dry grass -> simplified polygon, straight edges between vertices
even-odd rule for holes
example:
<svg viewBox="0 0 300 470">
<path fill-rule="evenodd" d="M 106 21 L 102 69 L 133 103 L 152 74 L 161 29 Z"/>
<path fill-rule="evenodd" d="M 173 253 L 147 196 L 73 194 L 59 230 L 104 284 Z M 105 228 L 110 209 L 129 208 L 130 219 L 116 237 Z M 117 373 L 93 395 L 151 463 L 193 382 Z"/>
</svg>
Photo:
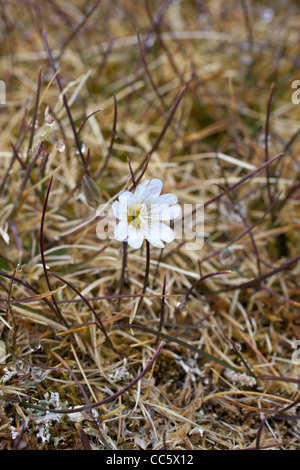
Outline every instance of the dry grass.
<svg viewBox="0 0 300 470">
<path fill-rule="evenodd" d="M 0 108 L 1 137 L 0 158 L 0 312 L 1 345 L 4 356 L 0 369 L 0 448 L 5 449 L 192 449 L 299 448 L 299 430 L 297 410 L 299 367 L 292 359 L 293 341 L 299 339 L 299 157 L 299 105 L 292 104 L 292 81 L 299 79 L 299 6 L 291 1 L 266 2 L 220 1 L 149 1 L 78 1 L 12 2 L 1 1 L 1 79 L 5 82 L 7 103 Z M 96 234 L 96 205 L 107 203 L 132 182 L 128 158 L 136 179 L 145 170 L 143 178 L 160 177 L 164 182 L 164 192 L 175 192 L 181 204 L 205 203 L 205 242 L 202 250 L 188 251 L 180 240 L 167 245 L 163 251 L 152 248 L 146 296 L 140 302 L 145 277 L 146 251 L 128 249 L 124 283 L 119 300 L 123 245 L 113 239 L 100 240 Z M 68 102 L 72 124 L 58 87 L 57 76 Z M 50 63 L 45 37 L 57 68 L 56 78 Z M 283 152 L 272 164 L 254 171 Z M 231 270 L 213 277 L 209 274 Z"/>
</svg>

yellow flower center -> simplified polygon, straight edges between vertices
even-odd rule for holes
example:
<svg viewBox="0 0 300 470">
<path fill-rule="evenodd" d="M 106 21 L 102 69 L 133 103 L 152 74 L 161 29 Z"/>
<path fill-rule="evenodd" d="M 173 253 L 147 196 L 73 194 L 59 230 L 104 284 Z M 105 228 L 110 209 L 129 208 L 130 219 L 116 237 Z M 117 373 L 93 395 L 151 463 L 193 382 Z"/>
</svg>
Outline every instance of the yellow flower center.
<svg viewBox="0 0 300 470">
<path fill-rule="evenodd" d="M 142 221 L 141 220 L 141 215 L 144 215 L 146 207 L 140 204 L 136 204 L 134 205 L 128 209 L 127 214 L 127 222 L 133 226 L 137 229 L 140 229 Z"/>
</svg>

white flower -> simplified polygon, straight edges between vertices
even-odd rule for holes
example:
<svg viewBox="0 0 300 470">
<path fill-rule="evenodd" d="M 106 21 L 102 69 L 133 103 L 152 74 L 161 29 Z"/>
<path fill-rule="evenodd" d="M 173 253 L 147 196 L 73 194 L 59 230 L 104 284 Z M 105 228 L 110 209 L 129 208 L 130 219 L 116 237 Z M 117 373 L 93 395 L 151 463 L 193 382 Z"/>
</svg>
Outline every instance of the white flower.
<svg viewBox="0 0 300 470">
<path fill-rule="evenodd" d="M 174 232 L 168 225 L 164 223 L 174 219 L 180 215 L 181 211 L 180 206 L 175 205 L 178 201 L 177 196 L 173 194 L 166 194 L 160 195 L 164 183 L 158 179 L 147 180 L 137 186 L 135 192 L 126 191 L 121 194 L 118 201 L 114 202 L 112 207 L 115 217 L 120 220 L 114 231 L 115 238 L 119 241 L 127 241 L 130 246 L 135 249 L 140 248 L 143 242 L 144 238 L 155 247 L 160 248 L 164 248 L 164 242 L 170 242 L 174 240 Z"/>
</svg>

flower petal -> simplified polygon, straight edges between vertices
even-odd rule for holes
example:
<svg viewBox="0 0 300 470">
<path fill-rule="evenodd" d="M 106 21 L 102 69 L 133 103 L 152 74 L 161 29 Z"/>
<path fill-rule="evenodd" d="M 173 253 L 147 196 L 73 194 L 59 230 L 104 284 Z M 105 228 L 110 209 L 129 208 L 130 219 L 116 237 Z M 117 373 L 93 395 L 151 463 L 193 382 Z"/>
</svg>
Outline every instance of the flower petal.
<svg viewBox="0 0 300 470">
<path fill-rule="evenodd" d="M 173 206 L 169 206 L 166 204 L 161 205 L 157 204 L 153 204 L 152 206 L 151 204 L 151 211 L 150 216 L 152 220 L 168 221 L 177 218 L 181 213 L 181 207 L 178 205 Z"/>
<path fill-rule="evenodd" d="M 133 199 L 133 194 L 129 191 L 124 191 L 124 192 L 120 194 L 119 199 L 120 204 L 125 205 L 128 207 L 131 205 L 132 197 Z"/>
<path fill-rule="evenodd" d="M 160 224 L 156 223 L 150 225 L 148 232 L 145 234 L 146 238 L 154 247 L 160 248 L 164 248 L 166 246 L 162 243 L 161 239 L 161 235 L 162 231 L 160 228 Z"/>
<path fill-rule="evenodd" d="M 144 235 L 142 231 L 141 230 L 137 230 L 129 226 L 128 229 L 128 243 L 132 248 L 136 249 L 140 248 L 142 244 L 144 239 Z"/>
<path fill-rule="evenodd" d="M 117 225 L 115 228 L 114 233 L 115 239 L 119 241 L 123 241 L 127 240 L 128 234 L 128 225 L 127 221 L 123 220 L 121 220 Z"/>
<path fill-rule="evenodd" d="M 156 179 L 151 180 L 148 186 L 148 200 L 149 198 L 152 202 L 152 199 L 158 197 L 160 194 L 163 186 L 163 182 L 159 179 L 156 178 Z"/>
<path fill-rule="evenodd" d="M 160 223 L 160 225 L 161 239 L 166 242 L 171 242 L 173 241 L 175 237 L 174 232 L 170 227 L 163 223 Z"/>
<path fill-rule="evenodd" d="M 167 193 L 162 195 L 152 200 L 152 203 L 155 204 L 165 205 L 169 205 L 169 206 L 177 203 L 178 201 L 178 199 L 176 195 L 171 193 Z"/>
<path fill-rule="evenodd" d="M 143 191 L 139 191 L 139 201 L 136 202 L 142 202 L 147 204 L 151 204 L 153 199 L 158 197 L 159 196 L 163 186 L 163 182 L 161 180 L 157 179 L 152 179 L 148 185 L 148 180 L 147 182 L 148 186 L 143 187 Z M 139 185 L 136 191 L 137 192 L 139 187 L 140 185 Z"/>
<path fill-rule="evenodd" d="M 134 193 L 132 201 L 131 201 L 132 203 L 141 202 L 141 199 L 145 199 L 146 193 L 147 193 L 149 180 L 145 180 L 144 182 L 138 185 Z"/>
<path fill-rule="evenodd" d="M 167 220 L 173 220 L 177 218 L 181 213 L 181 207 L 178 205 L 174 205 L 169 208 L 169 219 Z M 162 213 L 162 219 L 160 220 L 166 220 L 163 215 Z"/>
</svg>

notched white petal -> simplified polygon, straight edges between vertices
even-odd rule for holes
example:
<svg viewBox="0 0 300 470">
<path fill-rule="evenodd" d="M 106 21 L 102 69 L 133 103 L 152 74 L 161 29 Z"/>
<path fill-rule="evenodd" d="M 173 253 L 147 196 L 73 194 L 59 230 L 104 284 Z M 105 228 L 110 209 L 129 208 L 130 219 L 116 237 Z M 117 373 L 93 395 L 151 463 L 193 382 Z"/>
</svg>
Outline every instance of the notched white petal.
<svg viewBox="0 0 300 470">
<path fill-rule="evenodd" d="M 132 248 L 136 249 L 140 248 L 142 244 L 144 239 L 144 235 L 142 231 L 133 229 L 133 228 L 129 226 L 128 229 L 128 243 Z"/>
<path fill-rule="evenodd" d="M 162 241 L 158 239 L 152 237 L 148 234 L 146 238 L 147 238 L 147 239 L 151 245 L 157 248 L 161 248 L 161 249 L 165 247 L 164 243 L 162 243 Z"/>
<path fill-rule="evenodd" d="M 165 246 L 162 242 L 161 240 L 162 230 L 159 223 L 152 223 L 150 226 L 146 235 L 147 240 L 155 247 L 160 248 L 164 248 Z"/>
<path fill-rule="evenodd" d="M 173 220 L 178 217 L 181 213 L 181 207 L 179 205 L 175 205 L 171 207 L 170 208 L 170 220 Z"/>
<path fill-rule="evenodd" d="M 168 193 L 161 195 L 151 202 L 153 202 L 153 204 L 168 205 L 170 206 L 177 203 L 178 201 L 178 200 L 177 196 L 171 193 Z"/>
<path fill-rule="evenodd" d="M 154 179 L 150 181 L 148 188 L 148 198 L 150 201 L 151 202 L 152 200 L 160 195 L 163 186 L 163 182 L 159 179 Z"/>
<path fill-rule="evenodd" d="M 175 236 L 174 233 L 174 232 L 170 227 L 163 223 L 160 224 L 161 239 L 166 242 L 169 243 L 173 241 Z"/>
<path fill-rule="evenodd" d="M 132 197 L 133 199 L 133 194 L 129 191 L 124 191 L 124 192 L 120 194 L 119 199 L 120 204 L 124 206 L 129 207 L 131 203 Z"/>
<path fill-rule="evenodd" d="M 116 240 L 121 241 L 126 241 L 128 236 L 128 226 L 127 221 L 120 221 L 118 225 L 115 228 L 114 233 Z"/>
<path fill-rule="evenodd" d="M 168 221 L 173 220 L 178 217 L 181 213 L 181 208 L 179 205 L 171 206 L 166 205 L 168 204 L 165 204 L 161 205 L 157 205 L 153 206 L 153 211 L 151 205 L 151 217 L 152 217 L 157 220 L 164 221 Z"/>
</svg>

